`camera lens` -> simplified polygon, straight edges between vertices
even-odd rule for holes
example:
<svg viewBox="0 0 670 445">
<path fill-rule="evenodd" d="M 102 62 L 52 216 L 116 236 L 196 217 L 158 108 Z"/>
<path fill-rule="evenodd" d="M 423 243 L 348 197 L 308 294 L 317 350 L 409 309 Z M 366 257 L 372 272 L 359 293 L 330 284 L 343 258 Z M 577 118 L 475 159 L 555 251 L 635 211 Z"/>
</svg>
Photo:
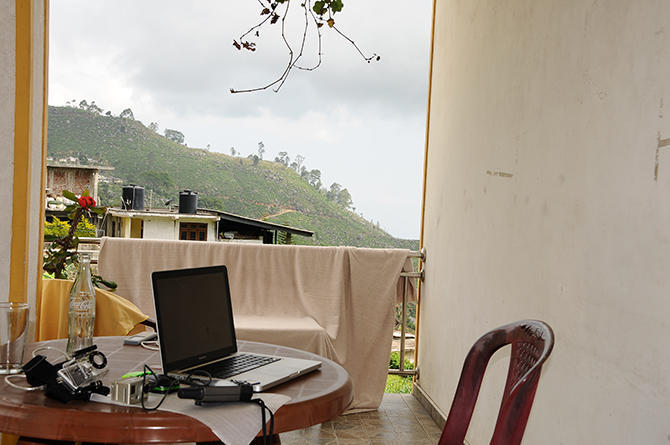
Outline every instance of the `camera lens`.
<svg viewBox="0 0 670 445">
<path fill-rule="evenodd" d="M 89 360 L 89 361 L 93 367 L 97 369 L 101 369 L 105 367 L 107 363 L 107 361 L 106 356 L 101 352 L 97 351 L 92 353 L 88 356 Z"/>
</svg>

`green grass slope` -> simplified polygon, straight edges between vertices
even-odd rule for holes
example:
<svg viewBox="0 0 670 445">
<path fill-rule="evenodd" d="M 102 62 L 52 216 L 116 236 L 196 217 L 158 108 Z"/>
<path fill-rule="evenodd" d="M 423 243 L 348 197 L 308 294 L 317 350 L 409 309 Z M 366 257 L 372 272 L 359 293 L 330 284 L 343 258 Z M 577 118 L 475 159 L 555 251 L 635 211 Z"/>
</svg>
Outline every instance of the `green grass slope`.
<svg viewBox="0 0 670 445">
<path fill-rule="evenodd" d="M 211 208 L 315 231 L 315 240 L 294 236 L 291 240 L 297 244 L 340 245 L 375 247 L 393 247 L 418 248 L 418 241 L 397 239 L 350 211 L 327 199 L 324 193 L 314 188 L 292 169 L 279 163 L 261 160 L 254 165 L 253 160 L 184 146 L 169 140 L 147 128 L 139 121 L 111 116 L 106 116 L 70 107 L 55 107 L 49 106 L 48 155 L 56 160 L 72 156 L 84 163 L 111 166 L 115 169 L 102 175 L 145 187 L 145 206 L 151 196 L 153 207 L 162 207 L 164 200 L 173 199 L 176 203 L 179 191 L 189 189 L 199 192 L 199 207 Z M 101 183 L 99 193 L 102 205 L 120 205 L 121 184 Z"/>
</svg>

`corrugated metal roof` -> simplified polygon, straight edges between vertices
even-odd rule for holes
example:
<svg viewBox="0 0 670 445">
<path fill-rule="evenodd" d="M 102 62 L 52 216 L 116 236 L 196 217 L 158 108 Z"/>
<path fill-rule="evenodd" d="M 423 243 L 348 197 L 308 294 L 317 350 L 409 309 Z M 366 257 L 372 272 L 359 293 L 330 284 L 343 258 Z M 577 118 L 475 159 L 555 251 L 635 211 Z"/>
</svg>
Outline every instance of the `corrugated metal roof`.
<svg viewBox="0 0 670 445">
<path fill-rule="evenodd" d="M 198 211 L 205 211 L 218 214 L 222 219 L 234 222 L 246 224 L 257 227 L 264 228 L 268 230 L 276 230 L 307 237 L 311 237 L 315 234 L 313 231 L 267 222 L 225 212 L 211 209 L 198 208 Z"/>
</svg>

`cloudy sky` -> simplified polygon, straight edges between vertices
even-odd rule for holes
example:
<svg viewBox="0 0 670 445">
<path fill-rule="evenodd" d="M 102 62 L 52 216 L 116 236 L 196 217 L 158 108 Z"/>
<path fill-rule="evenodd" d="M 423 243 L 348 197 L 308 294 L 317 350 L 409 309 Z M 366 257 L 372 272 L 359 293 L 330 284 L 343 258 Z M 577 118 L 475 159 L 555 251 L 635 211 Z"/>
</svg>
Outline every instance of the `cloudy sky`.
<svg viewBox="0 0 670 445">
<path fill-rule="evenodd" d="M 158 122 L 161 135 L 165 128 L 181 130 L 189 147 L 207 147 L 230 155 L 231 146 L 244 156 L 257 152 L 260 140 L 266 148 L 264 159 L 273 159 L 280 150 L 305 157 L 304 166 L 321 171 L 324 186 L 336 182 L 350 190 L 356 211 L 399 238 L 419 238 L 421 189 L 428 76 L 431 0 L 400 1 L 346 0 L 335 24 L 367 53 L 378 53 L 382 60 L 367 64 L 348 42 L 324 26 L 322 44 L 323 61 L 317 71 L 293 71 L 279 92 L 267 91 L 232 95 L 228 90 L 263 86 L 278 77 L 285 67 L 289 56 L 282 44 L 279 24 L 262 30 L 254 53 L 236 51 L 231 43 L 258 21 L 260 10 L 258 0 L 206 0 L 190 1 L 118 0 L 112 1 L 62 0 L 51 2 L 49 104 L 64 105 L 68 101 L 85 99 L 116 115 L 129 106 L 142 123 Z M 302 33 L 304 15 L 294 14 L 288 16 L 287 37 L 297 45 Z M 309 39 L 302 59 L 305 66 L 317 62 L 316 39 Z M 299 3 L 294 0 L 293 11 L 298 12 Z"/>
</svg>

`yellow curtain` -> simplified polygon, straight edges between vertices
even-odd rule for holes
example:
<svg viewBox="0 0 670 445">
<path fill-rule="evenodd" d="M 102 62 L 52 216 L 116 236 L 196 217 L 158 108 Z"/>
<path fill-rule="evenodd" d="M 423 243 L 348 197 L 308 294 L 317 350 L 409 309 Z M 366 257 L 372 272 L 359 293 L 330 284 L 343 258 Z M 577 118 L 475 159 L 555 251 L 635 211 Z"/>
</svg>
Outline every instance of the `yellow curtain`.
<svg viewBox="0 0 670 445">
<path fill-rule="evenodd" d="M 36 341 L 48 340 L 67 337 L 69 294 L 73 281 L 53 279 L 51 280 L 43 280 L 41 297 L 36 314 L 36 320 L 35 337 Z M 144 314 L 133 304 L 127 300 L 113 293 L 96 288 L 96 315 L 94 331 L 95 336 L 113 336 L 126 335 L 134 329 L 138 324 L 149 317 Z"/>
</svg>

